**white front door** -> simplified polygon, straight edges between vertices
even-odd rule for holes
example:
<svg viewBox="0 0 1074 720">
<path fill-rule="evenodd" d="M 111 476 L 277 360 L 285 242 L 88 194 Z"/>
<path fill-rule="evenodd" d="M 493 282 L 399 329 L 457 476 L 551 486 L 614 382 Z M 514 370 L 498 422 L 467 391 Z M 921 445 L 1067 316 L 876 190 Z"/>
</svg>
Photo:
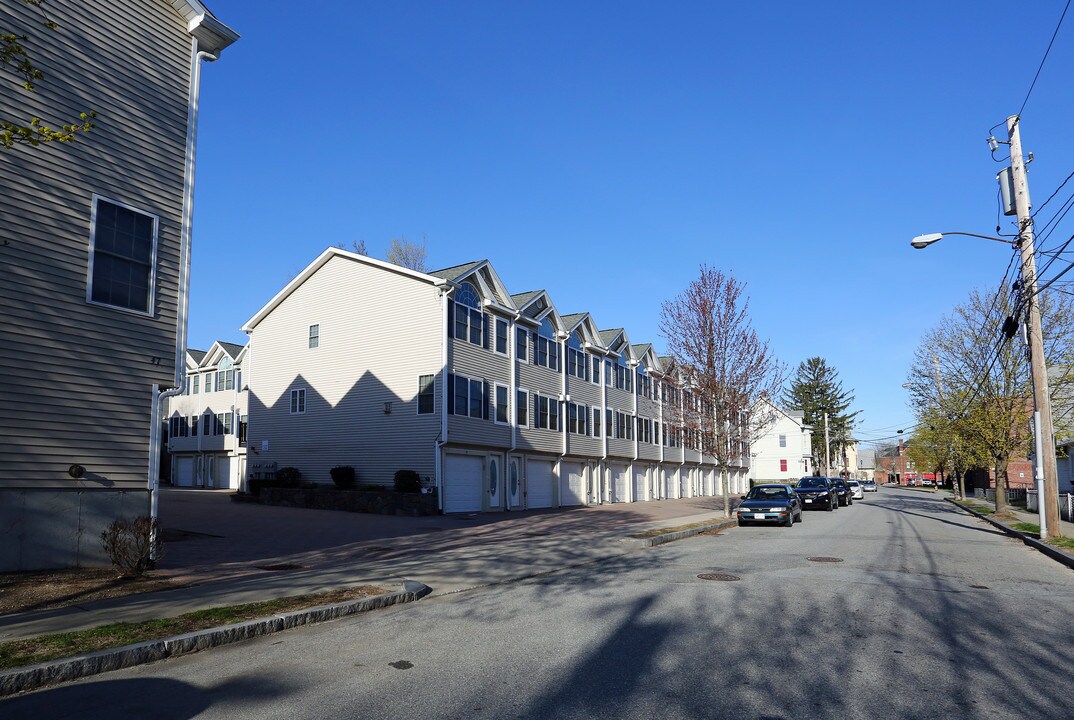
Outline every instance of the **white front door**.
<svg viewBox="0 0 1074 720">
<path fill-rule="evenodd" d="M 626 466 L 620 465 L 611 465 L 609 468 L 611 475 L 612 497 L 612 502 L 630 502 L 628 470 Z"/>
<path fill-rule="evenodd" d="M 231 459 L 225 456 L 215 458 L 216 469 L 214 487 L 225 489 L 231 488 Z"/>
<path fill-rule="evenodd" d="M 518 509 L 522 507 L 522 502 L 523 492 L 522 488 L 523 482 L 522 471 L 523 467 L 521 457 L 512 455 L 509 459 L 506 481 L 507 489 L 506 489 L 508 505 L 509 509 Z"/>
<path fill-rule="evenodd" d="M 632 467 L 633 481 L 633 494 L 632 499 L 636 502 L 644 501 L 648 500 L 647 491 L 647 483 L 646 468 L 639 466 Z"/>
<path fill-rule="evenodd" d="M 487 469 L 486 488 L 488 495 L 488 506 L 490 510 L 497 510 L 502 508 L 504 493 L 502 489 L 502 457 L 498 455 L 490 455 L 487 464 Z"/>
</svg>

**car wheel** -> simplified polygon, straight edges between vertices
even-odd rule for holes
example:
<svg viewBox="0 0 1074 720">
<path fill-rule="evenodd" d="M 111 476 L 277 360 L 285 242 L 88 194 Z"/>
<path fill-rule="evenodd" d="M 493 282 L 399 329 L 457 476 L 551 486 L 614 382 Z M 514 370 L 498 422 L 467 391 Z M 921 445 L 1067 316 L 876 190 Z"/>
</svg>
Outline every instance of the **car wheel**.
<svg viewBox="0 0 1074 720">
<path fill-rule="evenodd" d="M 837 506 L 837 502 L 831 501 L 829 501 L 829 504 L 826 511 L 831 512 L 835 510 Z"/>
<path fill-rule="evenodd" d="M 788 528 L 793 527 L 794 521 L 793 512 L 790 512 L 786 521 L 783 525 Z"/>
<path fill-rule="evenodd" d="M 747 524 L 742 520 L 740 519 L 737 521 L 738 527 L 743 527 Z"/>
<path fill-rule="evenodd" d="M 853 504 L 853 498 L 848 498 L 847 505 L 848 503 L 848 506 Z"/>
</svg>

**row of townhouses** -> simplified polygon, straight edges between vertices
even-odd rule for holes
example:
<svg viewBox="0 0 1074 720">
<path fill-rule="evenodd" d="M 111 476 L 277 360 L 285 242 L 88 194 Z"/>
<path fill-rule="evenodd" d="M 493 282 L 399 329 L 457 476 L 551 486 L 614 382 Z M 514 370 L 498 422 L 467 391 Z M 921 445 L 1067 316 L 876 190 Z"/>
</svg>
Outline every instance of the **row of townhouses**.
<svg viewBox="0 0 1074 720">
<path fill-rule="evenodd" d="M 438 494 L 445 513 L 548 507 L 717 495 L 722 491 L 716 459 L 700 454 L 698 438 L 675 422 L 685 404 L 697 401 L 680 385 L 673 361 L 655 354 L 650 344 L 633 344 L 624 329 L 600 329 L 590 313 L 560 314 L 546 291 L 510 294 L 488 260 L 424 273 L 331 247 L 269 301 L 242 329 L 250 336 L 246 349 L 218 342 L 206 353 L 188 353 L 189 378 L 181 398 L 173 399 L 168 418 L 174 484 L 240 488 L 244 479 L 270 476 L 279 467 L 297 467 L 306 481 L 328 483 L 332 466 L 353 465 L 360 482 L 389 485 L 397 469 L 415 470 Z M 749 452 L 743 432 L 728 472 L 733 494 L 747 489 Z M 794 454 L 793 473 L 799 470 L 800 458 Z"/>
</svg>

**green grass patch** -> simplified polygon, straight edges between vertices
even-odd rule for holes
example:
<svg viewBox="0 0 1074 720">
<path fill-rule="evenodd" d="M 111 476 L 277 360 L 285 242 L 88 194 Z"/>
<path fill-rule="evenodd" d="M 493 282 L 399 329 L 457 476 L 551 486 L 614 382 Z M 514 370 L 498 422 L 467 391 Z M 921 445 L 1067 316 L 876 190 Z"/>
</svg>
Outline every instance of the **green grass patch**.
<svg viewBox="0 0 1074 720">
<path fill-rule="evenodd" d="M 995 513 L 995 508 L 990 506 L 980 504 L 971 502 L 962 502 L 961 505 L 984 515 L 991 515 Z"/>
<path fill-rule="evenodd" d="M 0 669 L 19 667 L 172 636 L 297 610 L 382 594 L 387 591 L 373 586 L 357 586 L 351 588 L 196 611 L 174 617 L 133 623 L 116 623 L 85 630 L 54 634 L 0 643 Z"/>
<path fill-rule="evenodd" d="M 1040 528 L 1039 524 L 1023 522 L 1012 523 L 1011 527 L 1016 530 L 1023 533 L 1034 535 L 1039 537 L 1040 533 Z"/>
<path fill-rule="evenodd" d="M 710 520 L 667 528 L 662 528 L 654 529 L 630 535 L 629 537 L 637 539 L 645 539 L 671 533 L 693 529 L 713 524 L 714 521 Z"/>
<path fill-rule="evenodd" d="M 1074 538 L 1068 537 L 1061 537 L 1059 538 L 1051 539 L 1046 542 L 1056 547 L 1069 552 L 1074 552 Z"/>
</svg>

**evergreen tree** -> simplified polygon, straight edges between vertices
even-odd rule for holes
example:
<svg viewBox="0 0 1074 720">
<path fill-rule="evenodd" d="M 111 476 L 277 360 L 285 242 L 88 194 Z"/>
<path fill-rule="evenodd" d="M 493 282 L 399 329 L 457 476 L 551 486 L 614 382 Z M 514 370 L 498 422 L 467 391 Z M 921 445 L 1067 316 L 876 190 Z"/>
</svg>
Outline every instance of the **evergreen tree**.
<svg viewBox="0 0 1074 720">
<path fill-rule="evenodd" d="M 799 410 L 804 413 L 804 423 L 813 426 L 812 451 L 818 469 L 825 459 L 824 412 L 828 414 L 829 439 L 831 443 L 830 458 L 844 457 L 846 448 L 853 444 L 853 425 L 860 411 L 848 412 L 855 396 L 849 391 L 844 390 L 835 370 L 822 357 L 814 357 L 801 362 L 789 386 L 784 390 L 783 403 L 787 409 Z"/>
</svg>

